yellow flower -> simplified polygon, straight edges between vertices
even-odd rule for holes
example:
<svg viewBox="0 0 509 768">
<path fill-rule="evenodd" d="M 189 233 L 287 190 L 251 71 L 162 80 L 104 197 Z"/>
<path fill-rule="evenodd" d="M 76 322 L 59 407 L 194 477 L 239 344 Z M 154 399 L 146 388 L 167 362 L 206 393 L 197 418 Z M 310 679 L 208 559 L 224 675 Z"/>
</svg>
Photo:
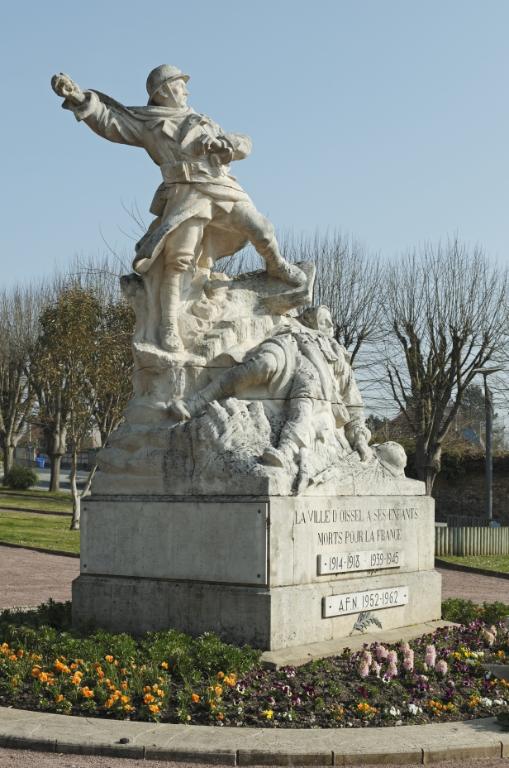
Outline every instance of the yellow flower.
<svg viewBox="0 0 509 768">
<path fill-rule="evenodd" d="M 158 705 L 156 704 L 151 704 L 150 706 L 149 704 L 149 709 L 152 714 L 156 714 L 159 713 L 160 709 Z"/>
<path fill-rule="evenodd" d="M 200 702 L 200 697 L 197 693 L 193 693 L 192 692 L 191 699 L 193 703 L 197 703 Z"/>
<path fill-rule="evenodd" d="M 169 667 L 168 662 L 164 661 L 163 661 L 160 666 L 164 669 L 167 670 Z"/>
<path fill-rule="evenodd" d="M 59 695 L 55 696 L 55 703 L 57 703 L 57 704 L 63 701 L 64 699 L 64 695 L 62 694 L 57 694 Z"/>
<path fill-rule="evenodd" d="M 222 680 L 225 676 L 224 672 L 221 671 L 217 673 L 217 678 L 218 680 Z"/>
<path fill-rule="evenodd" d="M 114 657 L 111 655 L 106 655 L 105 657 L 105 661 L 109 663 L 113 663 L 114 661 Z"/>
<path fill-rule="evenodd" d="M 262 710 L 262 715 L 268 720 L 273 719 L 273 717 L 274 713 L 272 709 Z"/>
<path fill-rule="evenodd" d="M 39 673 L 38 678 L 41 683 L 45 683 L 49 681 L 50 678 L 49 677 L 48 673 L 42 672 Z"/>
<path fill-rule="evenodd" d="M 80 693 L 86 698 L 91 698 L 94 696 L 94 692 L 87 686 L 84 687 L 80 689 Z"/>
<path fill-rule="evenodd" d="M 165 693 L 163 689 L 158 688 L 156 691 L 157 695 L 160 697 L 164 697 Z"/>
<path fill-rule="evenodd" d="M 218 685 L 214 687 L 214 691 L 217 697 L 219 697 L 221 696 L 223 692 L 223 688 L 220 686 Z"/>
<path fill-rule="evenodd" d="M 79 671 L 77 671 L 72 675 L 71 679 L 71 683 L 77 686 L 81 685 L 81 680 L 84 674 Z"/>
<path fill-rule="evenodd" d="M 121 702 L 124 704 L 125 704 L 129 703 L 130 699 L 131 698 L 127 695 L 122 695 L 120 698 Z"/>
<path fill-rule="evenodd" d="M 42 671 L 40 666 L 36 665 L 32 668 L 31 673 L 31 675 L 36 678 L 37 678 L 40 676 L 41 672 Z"/>
<path fill-rule="evenodd" d="M 59 660 L 57 659 L 54 664 L 54 668 L 57 672 L 61 672 L 66 674 L 70 674 L 70 670 L 68 666 Z"/>
<path fill-rule="evenodd" d="M 4 641 L 0 647 L 0 652 L 5 655 L 7 655 L 10 653 L 10 649 L 9 645 L 5 642 Z"/>
</svg>

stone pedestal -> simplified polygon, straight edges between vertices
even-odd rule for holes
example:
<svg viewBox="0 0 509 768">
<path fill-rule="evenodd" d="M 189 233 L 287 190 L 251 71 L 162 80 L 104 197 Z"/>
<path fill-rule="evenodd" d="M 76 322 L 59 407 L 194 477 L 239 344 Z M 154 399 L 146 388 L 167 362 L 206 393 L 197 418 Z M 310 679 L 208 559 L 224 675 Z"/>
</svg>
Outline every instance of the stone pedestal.
<svg viewBox="0 0 509 768">
<path fill-rule="evenodd" d="M 104 496 L 97 495 L 85 500 L 82 518 L 81 573 L 73 585 L 73 620 L 78 625 L 90 622 L 110 630 L 136 633 L 172 627 L 195 635 L 212 630 L 226 640 L 270 650 L 343 637 L 367 627 L 371 633 L 440 618 L 440 577 L 434 570 L 434 500 L 422 495 L 365 496 L 234 497 Z M 412 482 L 413 493 L 420 485 Z"/>
</svg>

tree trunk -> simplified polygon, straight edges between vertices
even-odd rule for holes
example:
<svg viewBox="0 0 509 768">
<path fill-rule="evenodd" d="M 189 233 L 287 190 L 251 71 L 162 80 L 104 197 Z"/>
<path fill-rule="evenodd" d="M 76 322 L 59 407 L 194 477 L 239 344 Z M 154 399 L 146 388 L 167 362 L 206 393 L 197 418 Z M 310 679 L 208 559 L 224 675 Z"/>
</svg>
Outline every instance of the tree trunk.
<svg viewBox="0 0 509 768">
<path fill-rule="evenodd" d="M 62 454 L 58 453 L 59 454 L 52 454 L 50 457 L 51 461 L 50 482 L 49 491 L 56 492 L 60 490 L 60 474 L 61 466 Z"/>
<path fill-rule="evenodd" d="M 14 446 L 10 444 L 6 443 L 3 448 L 3 472 L 5 477 L 12 467 L 14 460 Z"/>
<path fill-rule="evenodd" d="M 77 485 L 77 473 L 78 455 L 76 450 L 72 450 L 72 457 L 70 477 L 70 482 L 73 505 L 73 512 L 70 527 L 71 530 L 80 530 L 80 524 L 81 498 Z"/>
<path fill-rule="evenodd" d="M 433 486 L 441 468 L 441 445 L 435 445 L 431 448 L 422 441 L 417 438 L 416 443 L 415 463 L 418 479 L 422 480 L 425 484 L 425 490 L 427 495 L 432 495 Z"/>
</svg>

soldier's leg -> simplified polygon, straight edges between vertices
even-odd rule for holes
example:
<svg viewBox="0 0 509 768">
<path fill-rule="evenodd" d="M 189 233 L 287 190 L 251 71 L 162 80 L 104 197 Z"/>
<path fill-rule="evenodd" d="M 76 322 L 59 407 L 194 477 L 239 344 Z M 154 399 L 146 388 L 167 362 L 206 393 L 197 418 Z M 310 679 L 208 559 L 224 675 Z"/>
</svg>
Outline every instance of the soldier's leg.
<svg viewBox="0 0 509 768">
<path fill-rule="evenodd" d="M 219 401 L 232 396 L 239 396 L 244 389 L 268 384 L 277 372 L 278 368 L 278 361 L 272 352 L 262 349 L 250 359 L 227 370 L 217 376 L 214 380 L 201 390 L 193 395 L 185 401 L 173 401 L 168 404 L 168 409 L 173 416 L 180 420 L 184 420 L 195 416 L 201 413 L 209 402 Z"/>
<path fill-rule="evenodd" d="M 190 219 L 183 223 L 167 237 L 162 255 L 164 262 L 163 274 L 160 289 L 161 317 L 161 345 L 165 350 L 172 352 L 181 351 L 183 347 L 178 328 L 178 317 L 181 294 L 182 273 L 192 269 L 195 261 L 195 256 L 201 242 L 203 233 L 203 221 L 199 219 Z"/>
<path fill-rule="evenodd" d="M 302 270 L 286 261 L 280 252 L 276 237 L 274 228 L 270 221 L 265 217 L 250 203 L 239 202 L 234 205 L 232 210 L 228 215 L 228 225 L 246 236 L 265 261 L 267 272 L 270 276 L 275 277 L 291 285 L 303 285 L 306 281 L 306 277 Z"/>
</svg>

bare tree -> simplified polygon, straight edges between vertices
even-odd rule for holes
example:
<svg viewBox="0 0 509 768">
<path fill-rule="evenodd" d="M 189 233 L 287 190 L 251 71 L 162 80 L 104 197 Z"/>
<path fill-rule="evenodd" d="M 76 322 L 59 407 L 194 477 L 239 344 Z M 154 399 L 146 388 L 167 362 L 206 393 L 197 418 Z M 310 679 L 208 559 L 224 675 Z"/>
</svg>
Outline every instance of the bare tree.
<svg viewBox="0 0 509 768">
<path fill-rule="evenodd" d="M 34 405 L 35 393 L 27 375 L 31 350 L 35 339 L 39 301 L 38 292 L 32 288 L 16 288 L 11 292 L 3 291 L 0 295 L 0 443 L 3 455 L 4 475 L 11 469 L 15 449 L 26 427 L 26 423 Z"/>
<path fill-rule="evenodd" d="M 351 363 L 354 365 L 362 346 L 370 342 L 374 342 L 380 334 L 380 298 L 382 283 L 382 266 L 378 255 L 368 253 L 366 249 L 361 243 L 350 237 L 337 232 L 323 236 L 317 235 L 310 237 L 301 236 L 297 238 L 287 235 L 281 236 L 281 249 L 286 258 L 291 261 L 312 261 L 316 268 L 314 303 L 323 304 L 329 307 L 336 326 L 336 340 L 345 346 L 351 357 Z"/>
<path fill-rule="evenodd" d="M 392 264 L 388 271 L 383 309 L 387 341 L 386 367 L 392 397 L 406 420 L 415 438 L 417 473 L 426 485 L 426 491 L 429 495 L 441 466 L 442 444 L 457 413 L 467 388 L 471 383 L 479 367 L 498 364 L 506 359 L 507 309 L 508 288 L 507 273 L 489 262 L 479 246 L 471 250 L 454 238 L 445 245 L 427 245 L 418 253 L 412 252 Z"/>
</svg>

